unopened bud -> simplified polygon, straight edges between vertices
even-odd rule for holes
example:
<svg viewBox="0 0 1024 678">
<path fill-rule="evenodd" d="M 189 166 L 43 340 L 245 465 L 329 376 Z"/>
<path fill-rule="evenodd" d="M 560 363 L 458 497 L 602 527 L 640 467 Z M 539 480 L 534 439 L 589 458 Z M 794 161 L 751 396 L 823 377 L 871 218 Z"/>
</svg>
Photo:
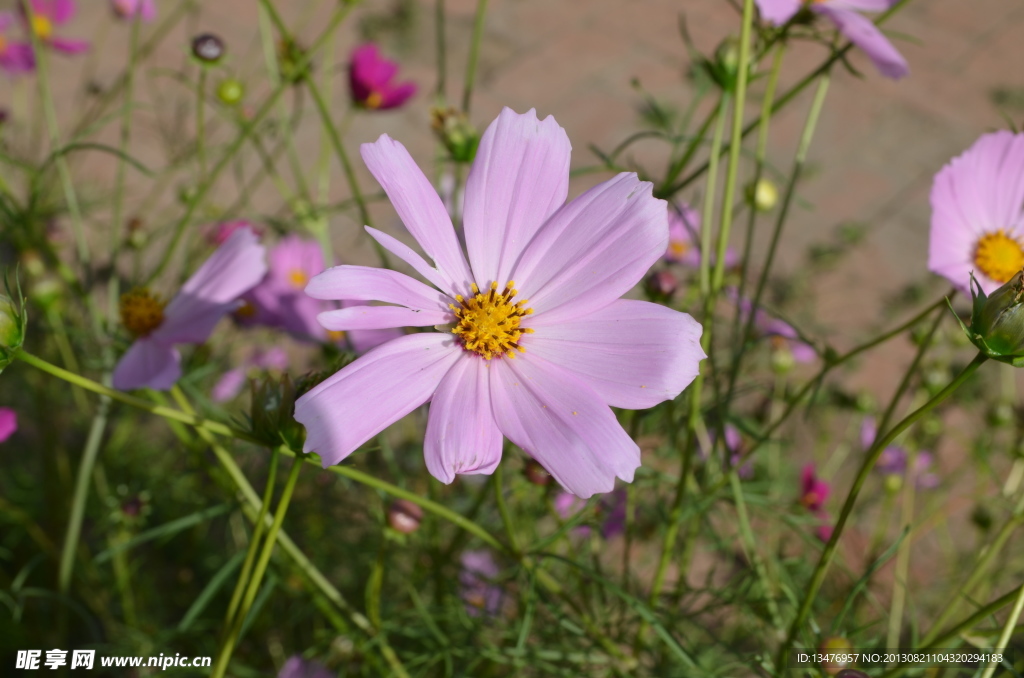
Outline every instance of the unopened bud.
<svg viewBox="0 0 1024 678">
<path fill-rule="evenodd" d="M 795 359 L 791 351 L 785 347 L 773 349 L 771 356 L 771 367 L 774 372 L 779 375 L 783 375 L 789 373 L 795 365 Z"/>
<path fill-rule="evenodd" d="M 220 83 L 217 89 L 217 97 L 224 105 L 233 106 L 238 104 L 244 96 L 244 87 L 241 82 L 236 79 L 231 78 L 225 80 Z"/>
<path fill-rule="evenodd" d="M 833 676 L 845 669 L 849 662 L 841 660 L 847 656 L 851 656 L 852 645 L 848 639 L 841 637 L 829 637 L 823 641 L 819 647 L 819 652 L 826 655 L 833 655 L 837 660 L 822 662 L 822 667 L 828 675 Z"/>
<path fill-rule="evenodd" d="M 540 463 L 533 459 L 528 459 L 524 466 L 523 473 L 529 483 L 540 486 L 545 486 L 550 484 L 552 477 L 544 467 Z"/>
<path fill-rule="evenodd" d="M 204 33 L 194 38 L 192 42 L 192 52 L 194 56 L 202 62 L 208 64 L 214 64 L 218 62 L 223 58 L 225 47 L 222 39 L 214 34 L 208 33 Z"/>
<path fill-rule="evenodd" d="M 885 491 L 890 494 L 896 494 L 901 490 L 903 482 L 902 476 L 893 472 L 885 477 L 884 484 Z"/>
<path fill-rule="evenodd" d="M 763 212 L 771 211 L 777 204 L 779 195 L 778 190 L 774 183 L 768 179 L 764 178 L 760 178 L 756 183 L 749 184 L 746 189 L 746 195 L 748 203 L 758 211 Z"/>
<path fill-rule="evenodd" d="M 645 284 L 649 294 L 656 299 L 666 299 L 672 296 L 678 287 L 678 279 L 669 271 L 657 271 L 650 274 L 646 279 Z"/>
<path fill-rule="evenodd" d="M 0 372 L 13 361 L 15 352 L 20 348 L 24 340 L 27 318 L 23 303 L 16 303 L 6 295 L 0 295 Z"/>
<path fill-rule="evenodd" d="M 443 109 L 434 107 L 431 111 L 431 127 L 456 162 L 469 163 L 474 159 L 480 139 L 479 132 L 469 121 L 464 113 L 453 108 Z"/>
<path fill-rule="evenodd" d="M 1019 367 L 1024 366 L 1024 271 L 1021 271 L 990 295 L 987 296 L 971 274 L 971 288 L 973 301 L 971 323 L 969 327 L 960 322 L 962 328 L 974 345 L 987 357 Z"/>
<path fill-rule="evenodd" d="M 995 404 L 990 410 L 988 414 L 988 420 L 991 425 L 1001 427 L 1006 426 L 1013 422 L 1014 418 L 1014 410 L 1012 405 L 1007 402 L 1003 401 Z"/>
<path fill-rule="evenodd" d="M 399 532 L 405 534 L 409 534 L 418 530 L 422 522 L 424 514 L 422 508 L 418 505 L 406 499 L 396 499 L 389 507 L 387 513 L 387 520 L 390 527 Z"/>
</svg>

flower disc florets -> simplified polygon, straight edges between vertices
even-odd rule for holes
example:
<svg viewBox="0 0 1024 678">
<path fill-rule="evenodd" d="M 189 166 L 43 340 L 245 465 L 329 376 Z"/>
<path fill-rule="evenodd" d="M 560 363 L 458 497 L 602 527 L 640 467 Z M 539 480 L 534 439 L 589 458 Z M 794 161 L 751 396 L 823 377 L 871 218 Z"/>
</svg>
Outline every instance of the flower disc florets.
<svg viewBox="0 0 1024 678">
<path fill-rule="evenodd" d="M 974 261 L 977 266 L 986 276 L 999 283 L 1007 283 L 1024 265 L 1024 249 L 1018 239 L 1008 235 L 1002 228 L 994 232 L 986 234 L 979 239 L 975 252 Z"/>
<path fill-rule="evenodd" d="M 122 295 L 119 308 L 122 324 L 134 337 L 147 337 L 164 322 L 164 308 L 166 304 L 159 296 L 151 294 L 147 288 L 137 288 Z"/>
<path fill-rule="evenodd" d="M 517 294 L 513 281 L 508 281 L 503 292 L 498 293 L 498 282 L 492 282 L 488 294 L 482 294 L 475 282 L 471 287 L 474 296 L 466 298 L 461 295 L 455 297 L 461 306 L 449 305 L 456 317 L 457 325 L 450 331 L 459 337 L 464 348 L 477 353 L 487 360 L 503 354 L 515 358 L 515 350 L 526 352 L 518 342 L 523 334 L 533 333 L 532 329 L 519 327 L 522 318 L 533 313 L 532 308 L 524 308 L 528 300 L 511 301 Z"/>
</svg>

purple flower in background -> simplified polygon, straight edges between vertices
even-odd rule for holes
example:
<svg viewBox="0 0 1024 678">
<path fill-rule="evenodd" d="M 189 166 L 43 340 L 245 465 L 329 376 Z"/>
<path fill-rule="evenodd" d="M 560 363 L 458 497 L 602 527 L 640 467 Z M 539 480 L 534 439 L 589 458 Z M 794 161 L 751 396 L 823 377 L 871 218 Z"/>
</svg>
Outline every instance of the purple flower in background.
<svg viewBox="0 0 1024 678">
<path fill-rule="evenodd" d="M 319 663 L 311 660 L 307 660 L 298 655 L 294 655 L 285 662 L 276 678 L 334 678 L 335 674 Z"/>
<path fill-rule="evenodd" d="M 817 357 L 817 353 L 813 347 L 801 339 L 799 334 L 793 326 L 778 318 L 774 318 L 759 308 L 754 317 L 753 325 L 759 335 L 770 338 L 773 348 L 777 350 L 788 349 L 797 363 L 812 363 Z M 746 298 L 739 298 L 735 290 L 730 290 L 729 293 L 739 306 L 744 315 L 751 313 L 752 303 Z"/>
<path fill-rule="evenodd" d="M 356 48 L 352 53 L 349 71 L 351 94 L 354 101 L 362 107 L 373 110 L 383 110 L 399 107 L 416 93 L 416 85 L 411 82 L 394 83 L 398 70 L 398 64 L 383 57 L 374 43 L 367 43 Z"/>
<path fill-rule="evenodd" d="M 500 461 L 503 435 L 539 462 L 564 488 L 581 497 L 612 490 L 616 476 L 630 482 L 640 462 L 639 446 L 622 429 L 609 407 L 646 408 L 678 395 L 694 378 L 704 354 L 699 345 L 700 325 L 689 316 L 657 304 L 621 299 L 665 253 L 668 239 L 665 202 L 652 198 L 652 185 L 624 173 L 593 188 L 566 205 L 570 145 L 564 130 L 550 117 L 539 121 L 534 110 L 522 116 L 506 108 L 485 132 L 467 182 L 463 209 L 468 262 L 441 199 L 403 146 L 385 135 L 360 149 L 367 165 L 384 189 L 409 231 L 436 265 L 436 269 L 405 244 L 374 229 L 367 229 L 380 243 L 433 284 L 434 288 L 395 271 L 340 265 L 315 277 L 305 291 L 315 298 L 385 302 L 388 306 L 355 306 L 319 314 L 320 324 L 331 330 L 379 329 L 406 326 L 433 327 L 441 331 L 406 335 L 376 348 L 298 399 L 294 417 L 307 428 L 305 451 L 319 453 L 325 466 L 338 463 L 379 432 L 427 401 L 431 402 L 424 447 L 427 469 L 447 484 L 459 473 L 491 473 Z"/>
<path fill-rule="evenodd" d="M 17 418 L 16 412 L 12 409 L 5 407 L 0 407 L 0 444 L 11 437 L 18 429 Z"/>
<path fill-rule="evenodd" d="M 890 445 L 882 451 L 874 469 L 887 476 L 902 476 L 906 474 L 910 454 L 904 447 L 896 445 Z M 933 463 L 933 456 L 930 452 L 922 450 L 915 455 L 913 474 L 917 486 L 924 489 L 931 489 L 937 487 L 939 483 L 939 477 L 930 470 Z M 870 417 L 865 417 L 861 426 L 861 445 L 866 452 L 874 442 L 877 435 L 877 431 L 874 419 Z"/>
<path fill-rule="evenodd" d="M 225 372 L 216 383 L 211 393 L 211 399 L 215 402 L 225 402 L 232 399 L 239 394 L 246 383 L 249 371 L 253 369 L 283 371 L 287 365 L 288 357 L 284 350 L 279 347 L 274 347 L 265 351 L 257 351 L 240 366 Z"/>
<path fill-rule="evenodd" d="M 981 136 L 969 149 L 951 161 L 935 176 L 931 192 L 932 217 L 930 230 L 928 266 L 931 271 L 946 278 L 961 291 L 969 292 L 969 276 L 972 270 L 983 291 L 990 295 L 1024 267 L 1024 134 L 999 131 Z"/>
<path fill-rule="evenodd" d="M 460 596 L 465 603 L 467 612 L 474 617 L 482 613 L 494 615 L 500 611 L 502 598 L 502 589 L 493 582 L 499 573 L 499 569 L 490 551 L 477 550 L 464 552 L 461 557 L 461 571 L 459 576 Z"/>
<path fill-rule="evenodd" d="M 668 210 L 669 220 L 669 244 L 664 258 L 670 262 L 693 268 L 699 267 L 701 259 L 700 242 L 701 216 L 687 204 L 679 204 L 677 210 L 670 206 Z M 734 268 L 739 262 L 739 258 L 732 248 L 727 248 L 725 258 L 725 267 Z M 714 256 L 712 255 L 711 264 L 714 265 Z"/>
<path fill-rule="evenodd" d="M 26 43 L 11 41 L 6 34 L 15 22 L 14 16 L 8 12 L 0 12 L 0 68 L 12 75 L 16 75 L 34 70 L 35 66 L 35 60 L 31 45 Z"/>
<path fill-rule="evenodd" d="M 625 532 L 627 500 L 625 489 L 619 488 L 602 498 L 598 508 L 601 520 L 601 533 L 603 538 L 608 540 Z"/>
<path fill-rule="evenodd" d="M 180 355 L 174 345 L 185 343 L 199 344 L 205 342 L 220 319 L 238 306 L 240 296 L 257 284 L 266 272 L 265 252 L 251 229 L 239 229 L 189 278 L 175 298 L 168 305 L 145 289 L 136 289 L 122 296 L 120 307 L 122 324 L 137 338 L 116 366 L 113 375 L 113 387 L 124 390 L 147 387 L 159 390 L 168 390 L 181 376 Z"/>
<path fill-rule="evenodd" d="M 834 527 L 830 524 L 830 516 L 823 506 L 831 491 L 829 483 L 817 477 L 814 464 L 809 462 L 801 470 L 801 490 L 800 503 L 819 519 L 820 523 L 815 530 L 816 536 L 822 541 L 829 541 Z"/>
<path fill-rule="evenodd" d="M 88 42 L 63 38 L 55 35 L 55 28 L 69 22 L 74 16 L 76 9 L 76 3 L 72 0 L 30 0 L 31 13 L 23 16 L 29 30 L 33 31 L 41 43 L 57 51 L 67 54 L 77 54 L 87 51 L 90 46 Z"/>
<path fill-rule="evenodd" d="M 910 74 L 906 60 L 871 20 L 857 13 L 861 11 L 876 12 L 887 11 L 896 0 L 812 0 L 808 3 L 801 0 L 755 0 L 763 19 L 775 25 L 781 25 L 789 21 L 802 7 L 806 6 L 813 12 L 829 19 L 845 37 L 862 50 L 869 57 L 881 74 L 889 78 L 898 79 Z"/>
<path fill-rule="evenodd" d="M 156 7 L 155 0 L 112 0 L 111 4 L 116 15 L 124 19 L 135 19 L 137 15 L 142 21 L 149 22 L 153 21 L 156 17 Z"/>
<path fill-rule="evenodd" d="M 585 508 L 587 501 L 566 491 L 561 491 L 555 497 L 553 501 L 553 505 L 556 512 L 562 520 L 569 520 Z M 588 535 L 591 531 L 589 525 L 579 525 L 574 528 L 574 532 L 581 535 Z"/>
</svg>

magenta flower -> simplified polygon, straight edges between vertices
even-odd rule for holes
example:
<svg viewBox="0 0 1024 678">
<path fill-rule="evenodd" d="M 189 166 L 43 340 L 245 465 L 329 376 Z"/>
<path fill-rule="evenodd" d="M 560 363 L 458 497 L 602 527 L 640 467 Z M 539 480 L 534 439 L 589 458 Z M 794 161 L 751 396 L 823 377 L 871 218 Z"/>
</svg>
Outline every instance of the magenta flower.
<svg viewBox="0 0 1024 678">
<path fill-rule="evenodd" d="M 665 203 L 652 197 L 652 185 L 622 173 L 563 205 L 568 189 L 569 141 L 552 117 L 540 121 L 533 110 L 522 116 L 506 108 L 484 134 L 466 186 L 464 218 L 468 263 L 442 201 L 403 146 L 385 135 L 362 148 L 362 156 L 436 269 L 400 241 L 368 227 L 371 235 L 435 286 L 437 290 L 395 271 L 340 265 L 314 278 L 305 291 L 315 298 L 384 301 L 388 306 L 356 306 L 320 314 L 321 325 L 332 330 L 377 329 L 412 325 L 440 330 L 407 335 L 376 348 L 298 399 L 294 417 L 307 427 L 306 451 L 319 453 L 325 466 L 338 463 L 373 436 L 427 401 L 431 401 L 424 448 L 428 471 L 447 484 L 459 473 L 491 473 L 500 460 L 503 434 L 535 459 L 568 490 L 582 497 L 612 490 L 616 476 L 630 482 L 640 462 L 639 448 L 618 423 L 609 406 L 644 409 L 677 396 L 695 377 L 704 354 L 699 345 L 701 326 L 688 315 L 652 303 L 620 299 L 664 253 L 668 241 Z"/>
<path fill-rule="evenodd" d="M 969 277 L 972 270 L 984 293 L 991 294 L 1024 267 L 1024 134 L 999 131 L 981 136 L 968 150 L 948 163 L 935 177 L 931 192 L 932 213 L 929 244 L 929 270 L 946 278 L 959 289 L 969 292 Z"/>
<path fill-rule="evenodd" d="M 353 50 L 349 71 L 351 96 L 358 105 L 371 110 L 383 110 L 399 107 L 415 94 L 417 88 L 414 82 L 394 83 L 398 70 L 398 64 L 381 56 L 378 47 L 372 43 L 366 43 Z"/>
<path fill-rule="evenodd" d="M 695 268 L 700 266 L 701 257 L 700 246 L 700 237 L 701 219 L 699 214 L 687 204 L 680 204 L 676 210 L 670 206 L 668 210 L 669 220 L 669 245 L 664 257 L 667 261 Z M 725 264 L 727 268 L 733 268 L 739 263 L 739 258 L 733 248 L 727 248 L 725 258 Z M 710 265 L 714 265 L 715 258 L 712 254 Z"/>
<path fill-rule="evenodd" d="M 145 289 L 137 289 L 122 296 L 120 307 L 122 323 L 137 339 L 114 368 L 113 387 L 124 390 L 147 387 L 159 390 L 169 389 L 181 376 L 180 355 L 174 345 L 185 343 L 199 344 L 205 342 L 220 319 L 238 307 L 240 296 L 257 284 L 266 272 L 265 252 L 251 229 L 239 229 L 189 278 L 178 294 L 166 307 L 162 300 Z"/>
<path fill-rule="evenodd" d="M 262 371 L 270 370 L 281 371 L 287 366 L 288 358 L 284 350 L 279 347 L 274 347 L 265 351 L 257 351 L 246 360 L 241 365 L 226 372 L 219 378 L 211 393 L 211 399 L 215 402 L 225 402 L 232 399 L 238 395 L 246 383 L 249 372 L 253 370 Z"/>
<path fill-rule="evenodd" d="M 502 589 L 494 582 L 500 571 L 490 551 L 465 551 L 461 557 L 461 571 L 459 576 L 460 596 L 465 604 L 467 612 L 472 616 L 476 616 L 483 612 L 490 615 L 495 615 L 500 611 L 502 599 Z"/>
<path fill-rule="evenodd" d="M 890 445 L 882 451 L 874 468 L 885 476 L 902 476 L 906 474 L 910 455 L 904 447 L 896 445 Z M 939 482 L 938 476 L 930 470 L 933 463 L 933 457 L 930 452 L 921 450 L 914 457 L 915 461 L 912 475 L 917 486 L 923 489 L 932 489 L 938 486 Z M 861 426 L 861 443 L 863 448 L 866 452 L 875 441 L 877 431 L 874 419 L 870 417 L 865 417 Z"/>
<path fill-rule="evenodd" d="M 905 59 L 872 21 L 858 13 L 859 11 L 880 12 L 888 9 L 896 0 L 800 0 L 755 0 L 763 19 L 775 25 L 782 25 L 789 21 L 805 5 L 813 12 L 829 19 L 845 37 L 862 50 L 869 57 L 881 74 L 889 78 L 898 79 L 910 73 Z"/>
<path fill-rule="evenodd" d="M 828 497 L 831 489 L 829 484 L 817 477 L 813 463 L 807 463 L 801 471 L 801 492 L 800 503 L 809 511 L 817 517 L 819 524 L 815 530 L 816 536 L 822 541 L 828 541 L 831 537 L 833 529 L 828 512 L 824 509 L 824 504 Z"/>
<path fill-rule="evenodd" d="M 74 16 L 76 9 L 75 0 L 30 0 L 31 11 L 28 16 L 24 16 L 28 29 L 33 31 L 41 43 L 57 51 L 67 54 L 77 54 L 88 50 L 90 46 L 88 42 L 63 38 L 54 34 L 55 28 L 69 22 Z"/>
<path fill-rule="evenodd" d="M 334 678 L 335 674 L 319 663 L 311 660 L 307 660 L 298 655 L 293 655 L 284 663 L 276 678 Z"/>
<path fill-rule="evenodd" d="M 11 41 L 6 34 L 15 22 L 14 16 L 8 12 L 0 12 L 0 68 L 13 76 L 34 70 L 35 66 L 35 60 L 31 45 L 26 43 Z"/>
<path fill-rule="evenodd" d="M 155 0 L 112 0 L 112 7 L 116 15 L 121 18 L 129 20 L 134 19 L 138 16 L 142 21 L 149 22 L 153 21 L 156 17 L 156 7 Z"/>
<path fill-rule="evenodd" d="M 11 437 L 18 429 L 16 412 L 12 409 L 4 407 L 0 407 L 0 444 Z"/>
</svg>

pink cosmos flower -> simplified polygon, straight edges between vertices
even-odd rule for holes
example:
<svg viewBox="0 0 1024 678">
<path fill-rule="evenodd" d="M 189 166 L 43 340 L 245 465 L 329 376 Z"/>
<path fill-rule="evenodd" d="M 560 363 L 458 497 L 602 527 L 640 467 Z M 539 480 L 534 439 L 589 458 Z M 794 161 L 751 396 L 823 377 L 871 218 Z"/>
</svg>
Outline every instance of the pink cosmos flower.
<svg viewBox="0 0 1024 678">
<path fill-rule="evenodd" d="M 902 476 L 907 472 L 908 460 L 910 455 L 906 449 L 897 445 L 890 445 L 883 450 L 874 468 L 885 476 Z M 930 471 L 933 463 L 933 457 L 930 452 L 921 450 L 914 456 L 915 462 L 912 475 L 917 486 L 923 489 L 931 489 L 937 487 L 939 483 L 938 475 Z M 861 426 L 861 443 L 863 448 L 866 452 L 874 442 L 877 435 L 877 429 L 873 417 L 865 417 Z"/>
<path fill-rule="evenodd" d="M 334 674 L 321 664 L 311 660 L 307 660 L 298 655 L 293 655 L 284 663 L 276 678 L 334 678 Z"/>
<path fill-rule="evenodd" d="M 759 335 L 770 339 L 775 350 L 786 349 L 792 354 L 794 360 L 799 363 L 811 363 L 817 358 L 817 352 L 814 347 L 802 340 L 796 329 L 788 323 L 780 319 L 772 317 L 762 309 L 758 309 L 754 317 L 753 325 Z M 750 314 L 752 307 L 750 300 L 738 297 L 735 289 L 730 289 L 729 294 L 739 306 L 743 314 Z"/>
<path fill-rule="evenodd" d="M 894 0 L 755 0 L 763 19 L 775 25 L 782 25 L 789 21 L 802 7 L 807 6 L 813 12 L 829 19 L 845 37 L 862 50 L 869 57 L 881 74 L 889 78 L 898 79 L 910 73 L 905 59 L 872 21 L 858 13 L 858 11 L 879 12 L 887 10 L 894 4 Z"/>
<path fill-rule="evenodd" d="M 494 582 L 500 571 L 491 553 L 487 551 L 465 551 L 461 557 L 461 571 L 459 577 L 460 595 L 465 604 L 467 612 L 472 616 L 477 616 L 483 612 L 490 615 L 495 615 L 500 611 L 502 599 L 502 589 Z"/>
<path fill-rule="evenodd" d="M 990 294 L 1009 280 L 1024 267 L 1024 134 L 999 131 L 981 136 L 969 149 L 943 167 L 935 177 L 931 192 L 932 213 L 929 244 L 929 270 L 946 278 L 959 289 L 969 293 L 969 276 L 972 270 L 984 293 Z"/>
<path fill-rule="evenodd" d="M 12 41 L 5 35 L 15 22 L 14 16 L 8 12 L 0 12 L 0 68 L 12 75 L 16 75 L 34 70 L 35 66 L 35 60 L 31 45 L 26 43 Z"/>
<path fill-rule="evenodd" d="M 652 185 L 624 173 L 593 188 L 566 205 L 570 142 L 553 117 L 540 121 L 533 110 L 522 116 L 506 108 L 485 132 L 467 182 L 463 208 L 468 262 L 440 198 L 404 147 L 387 136 L 362 147 L 362 157 L 391 200 L 404 223 L 437 268 L 396 239 L 368 227 L 371 236 L 433 284 L 433 288 L 395 271 L 340 265 L 314 278 L 305 291 L 315 298 L 383 301 L 387 306 L 355 306 L 320 314 L 321 325 L 332 330 L 377 329 L 412 325 L 440 330 L 407 335 L 376 348 L 298 399 L 294 417 L 307 428 L 306 451 L 319 453 L 325 466 L 338 463 L 373 436 L 427 401 L 431 401 L 424 448 L 427 467 L 436 478 L 449 484 L 458 473 L 491 473 L 500 461 L 503 434 L 535 459 L 568 490 L 581 497 L 612 490 L 616 476 L 630 482 L 640 462 L 639 448 L 618 423 L 610 407 L 646 408 L 676 397 L 695 377 L 704 354 L 699 345 L 700 325 L 687 315 L 653 303 L 620 299 L 665 252 L 668 240 L 665 202 L 652 198 Z"/>
<path fill-rule="evenodd" d="M 4 407 L 0 407 L 0 444 L 11 437 L 18 429 L 16 412 L 12 409 Z"/>
<path fill-rule="evenodd" d="M 284 370 L 288 363 L 288 357 L 284 350 L 279 347 L 274 347 L 265 351 L 257 351 L 239 366 L 224 373 L 216 383 L 211 393 L 211 400 L 219 403 L 228 401 L 237 396 L 245 385 L 250 370 Z"/>
<path fill-rule="evenodd" d="M 680 204 L 676 210 L 670 206 L 668 210 L 669 220 L 669 244 L 664 258 L 670 262 L 693 268 L 699 267 L 701 259 L 700 240 L 701 216 L 687 204 Z M 733 268 L 739 263 L 739 258 L 733 248 L 727 248 L 725 258 L 725 267 Z M 713 254 L 711 261 L 713 266 L 715 258 Z"/>
<path fill-rule="evenodd" d="M 156 18 L 156 7 L 155 0 L 112 0 L 112 7 L 116 15 L 124 19 L 134 19 L 137 15 L 142 21 L 151 22 Z"/>
<path fill-rule="evenodd" d="M 88 42 L 63 38 L 54 34 L 55 27 L 64 25 L 72 19 L 76 10 L 75 0 L 30 0 L 31 13 L 27 16 L 23 16 L 29 29 L 33 31 L 41 43 L 57 51 L 67 54 L 77 54 L 87 51 L 90 46 Z"/>
<path fill-rule="evenodd" d="M 283 329 L 299 340 L 321 342 L 347 340 L 358 354 L 402 335 L 401 331 L 394 329 L 357 330 L 352 332 L 328 332 L 317 321 L 317 316 L 322 312 L 336 308 L 336 304 L 329 304 L 304 294 L 304 290 L 310 279 L 324 270 L 324 262 L 321 247 L 314 241 L 293 235 L 284 237 L 269 253 L 269 269 L 265 278 L 244 297 L 245 305 L 236 312 L 235 318 L 243 324 L 256 324 Z"/>
<path fill-rule="evenodd" d="M 828 541 L 831 537 L 833 527 L 830 523 L 829 513 L 824 509 L 824 504 L 828 497 L 831 489 L 829 484 L 817 477 L 814 464 L 808 462 L 801 471 L 801 492 L 800 503 L 818 518 L 820 522 L 815 531 L 817 537 L 822 541 Z"/>
<path fill-rule="evenodd" d="M 398 70 L 398 64 L 381 56 L 378 47 L 372 43 L 366 43 L 356 48 L 352 53 L 349 71 L 351 95 L 356 103 L 368 109 L 377 110 L 391 109 L 402 105 L 415 94 L 417 88 L 414 82 L 394 83 Z"/>
<path fill-rule="evenodd" d="M 247 228 L 253 231 L 259 239 L 263 234 L 263 230 L 259 227 L 246 220 L 234 220 L 232 221 L 220 222 L 207 229 L 206 234 L 206 239 L 212 244 L 218 246 L 222 244 L 237 230 L 241 228 Z"/>
<path fill-rule="evenodd" d="M 219 320 L 239 306 L 239 297 L 258 283 L 266 272 L 265 252 L 251 229 L 239 229 L 192 275 L 175 298 L 165 307 L 164 302 L 144 289 L 133 290 L 122 297 L 120 310 L 123 324 L 137 339 L 114 368 L 113 387 L 124 390 L 146 387 L 161 390 L 169 389 L 181 376 L 180 355 L 174 345 L 184 343 L 199 344 L 205 342 Z"/>
</svg>

